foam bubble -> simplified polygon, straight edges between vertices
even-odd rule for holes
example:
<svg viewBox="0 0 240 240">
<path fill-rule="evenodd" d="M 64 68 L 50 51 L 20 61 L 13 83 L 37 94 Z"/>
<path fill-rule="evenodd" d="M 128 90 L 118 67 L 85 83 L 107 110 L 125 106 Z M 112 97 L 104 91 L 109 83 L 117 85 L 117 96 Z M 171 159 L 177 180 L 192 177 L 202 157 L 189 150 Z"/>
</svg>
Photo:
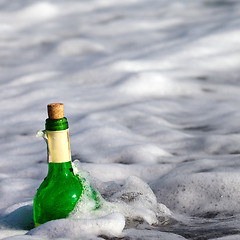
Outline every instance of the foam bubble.
<svg viewBox="0 0 240 240">
<path fill-rule="evenodd" d="M 86 172 L 81 169 L 80 161 L 76 160 L 73 162 L 74 172 L 82 179 L 87 179 L 83 181 L 85 191 L 76 206 L 72 213 L 70 214 L 70 218 L 75 218 L 79 219 L 86 218 L 94 218 L 101 217 L 110 213 L 120 212 L 124 216 L 126 217 L 129 223 L 136 221 L 140 222 L 144 221 L 151 225 L 157 225 L 162 224 L 168 219 L 172 218 L 172 215 L 169 209 L 164 205 L 158 203 L 155 195 L 149 186 L 144 181 L 139 178 L 134 176 L 130 176 L 126 181 L 124 185 L 116 192 L 112 195 L 105 199 L 96 190 L 92 190 L 90 183 L 89 176 Z M 95 199 L 92 198 L 92 191 L 96 192 Z M 97 209 L 96 206 L 96 201 L 97 203 Z"/>
<path fill-rule="evenodd" d="M 113 213 L 101 218 L 93 219 L 72 219 L 70 218 L 66 219 L 62 219 L 51 221 L 41 225 L 38 227 L 33 229 L 26 234 L 29 235 L 39 235 L 44 236 L 50 238 L 59 238 L 66 237 L 70 238 L 79 237 L 83 236 L 87 234 L 94 235 L 104 235 L 108 236 L 113 237 L 121 236 L 122 231 L 125 225 L 125 220 L 121 213 Z"/>
</svg>

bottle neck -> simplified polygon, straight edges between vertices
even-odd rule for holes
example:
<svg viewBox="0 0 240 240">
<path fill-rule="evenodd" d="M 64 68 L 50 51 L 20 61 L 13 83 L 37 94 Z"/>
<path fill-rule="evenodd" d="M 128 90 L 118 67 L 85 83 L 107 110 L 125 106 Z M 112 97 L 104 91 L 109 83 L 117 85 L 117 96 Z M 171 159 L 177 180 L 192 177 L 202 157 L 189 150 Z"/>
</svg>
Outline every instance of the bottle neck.
<svg viewBox="0 0 240 240">
<path fill-rule="evenodd" d="M 47 118 L 45 128 L 46 126 L 46 133 L 48 145 L 48 162 L 51 163 L 58 163 L 71 162 L 71 157 L 69 139 L 69 134 L 68 123 L 66 118 L 61 118 L 63 119 L 48 119 Z"/>
<path fill-rule="evenodd" d="M 72 174 L 73 174 L 73 170 L 70 160 L 69 162 L 59 163 L 49 163 L 48 166 L 48 176 L 51 176 L 51 178 L 60 178 L 67 177 Z"/>
<path fill-rule="evenodd" d="M 54 131 L 59 131 L 68 129 L 68 122 L 66 117 L 59 119 L 49 119 L 51 118 L 46 119 L 45 126 L 45 130 Z"/>
</svg>

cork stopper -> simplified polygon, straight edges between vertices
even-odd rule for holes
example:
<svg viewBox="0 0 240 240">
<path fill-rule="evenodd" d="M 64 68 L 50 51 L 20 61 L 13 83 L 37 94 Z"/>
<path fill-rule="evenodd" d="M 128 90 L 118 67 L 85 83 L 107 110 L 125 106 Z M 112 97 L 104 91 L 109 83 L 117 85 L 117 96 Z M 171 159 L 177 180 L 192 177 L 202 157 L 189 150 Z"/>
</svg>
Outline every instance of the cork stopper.
<svg viewBox="0 0 240 240">
<path fill-rule="evenodd" d="M 64 117 L 64 107 L 63 103 L 52 103 L 47 105 L 48 113 L 48 117 L 51 119 L 60 119 Z"/>
</svg>

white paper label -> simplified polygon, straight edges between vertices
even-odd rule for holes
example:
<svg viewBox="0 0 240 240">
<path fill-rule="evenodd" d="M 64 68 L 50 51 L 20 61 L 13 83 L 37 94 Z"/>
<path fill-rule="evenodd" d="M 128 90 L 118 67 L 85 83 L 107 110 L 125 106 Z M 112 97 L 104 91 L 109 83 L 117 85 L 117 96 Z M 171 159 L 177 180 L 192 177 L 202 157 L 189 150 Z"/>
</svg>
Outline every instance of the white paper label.
<svg viewBox="0 0 240 240">
<path fill-rule="evenodd" d="M 59 163 L 71 161 L 71 157 L 69 139 L 69 129 L 65 130 L 59 131 L 50 131 L 46 130 L 46 134 L 48 142 L 48 162 Z"/>
</svg>

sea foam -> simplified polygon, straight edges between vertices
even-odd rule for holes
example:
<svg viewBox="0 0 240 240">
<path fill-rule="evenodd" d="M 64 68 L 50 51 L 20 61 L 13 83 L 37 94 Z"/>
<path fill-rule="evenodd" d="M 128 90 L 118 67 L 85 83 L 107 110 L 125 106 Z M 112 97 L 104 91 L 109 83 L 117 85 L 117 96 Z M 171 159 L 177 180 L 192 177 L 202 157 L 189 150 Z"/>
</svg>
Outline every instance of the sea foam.
<svg viewBox="0 0 240 240">
<path fill-rule="evenodd" d="M 74 173 L 79 176 L 82 181 L 84 186 L 84 190 L 82 195 L 79 200 L 75 208 L 69 217 L 74 219 L 78 219 L 95 218 L 102 217 L 111 213 L 117 212 L 122 214 L 126 218 L 128 223 L 135 221 L 139 221 L 140 222 L 144 221 L 151 225 L 160 225 L 172 217 L 171 211 L 164 205 L 157 202 L 157 198 L 147 183 L 135 176 L 131 176 L 127 179 L 123 185 L 116 188 L 116 192 L 103 198 L 98 190 L 93 190 L 91 186 L 89 174 L 85 171 L 82 170 L 80 162 L 81 161 L 75 160 L 73 164 Z M 92 199 L 92 191 L 96 191 L 96 200 Z M 97 209 L 95 209 L 96 201 L 98 205 Z M 103 190 L 103 196 L 105 193 Z"/>
</svg>

